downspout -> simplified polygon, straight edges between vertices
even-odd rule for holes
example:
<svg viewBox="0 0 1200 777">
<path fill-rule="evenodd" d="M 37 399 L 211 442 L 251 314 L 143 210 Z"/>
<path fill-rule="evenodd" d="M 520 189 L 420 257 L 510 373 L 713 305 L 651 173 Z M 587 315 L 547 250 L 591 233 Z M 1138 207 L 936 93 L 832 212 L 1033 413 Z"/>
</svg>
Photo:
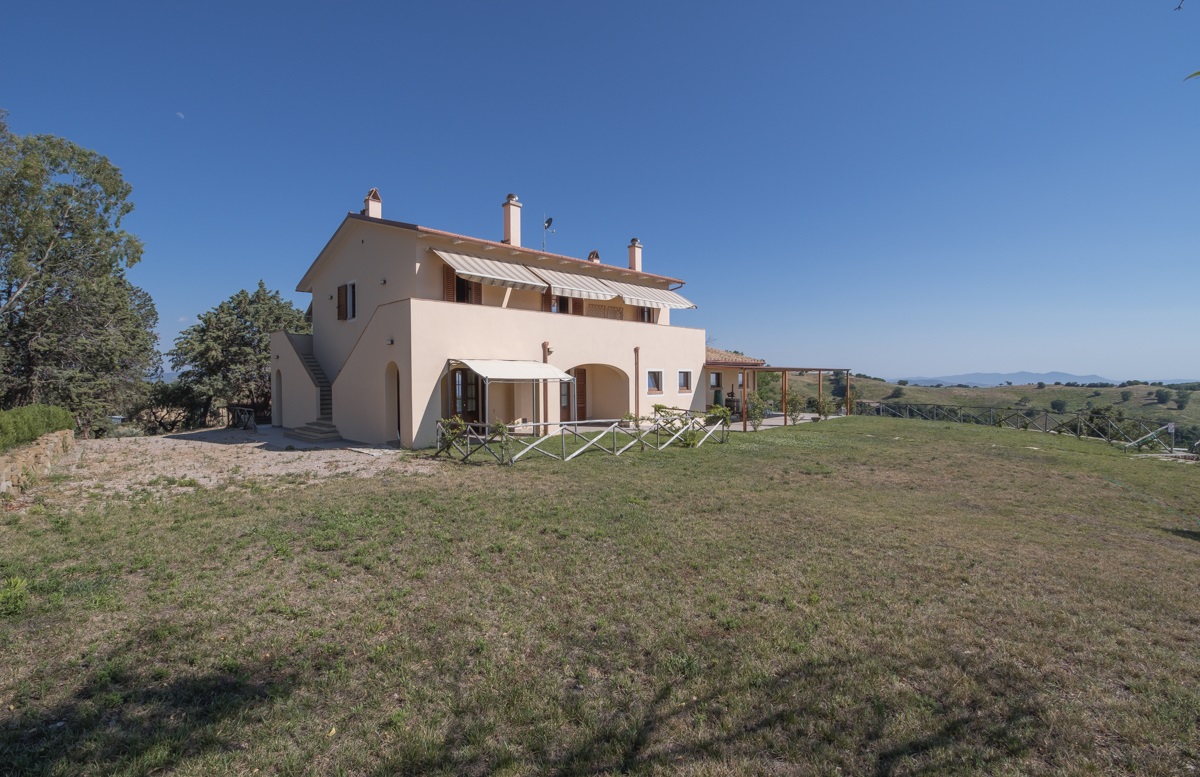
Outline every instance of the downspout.
<svg viewBox="0 0 1200 777">
<path fill-rule="evenodd" d="M 634 347 L 634 417 L 641 418 L 640 409 L 640 347 Z"/>
<path fill-rule="evenodd" d="M 542 400 L 543 410 L 542 417 L 545 422 L 549 423 L 548 413 L 549 409 L 548 394 L 548 380 L 542 380 Z M 543 359 L 543 363 L 549 364 L 550 346 L 549 341 L 542 342 Z"/>
</svg>

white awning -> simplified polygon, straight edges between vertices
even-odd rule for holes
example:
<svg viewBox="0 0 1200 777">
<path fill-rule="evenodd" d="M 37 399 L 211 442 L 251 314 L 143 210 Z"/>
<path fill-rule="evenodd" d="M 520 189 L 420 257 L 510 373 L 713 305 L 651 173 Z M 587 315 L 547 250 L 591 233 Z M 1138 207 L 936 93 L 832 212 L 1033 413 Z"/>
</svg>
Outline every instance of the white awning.
<svg viewBox="0 0 1200 777">
<path fill-rule="evenodd" d="M 637 285 L 615 281 L 605 281 L 608 285 L 612 286 L 622 297 L 626 304 L 645 307 L 680 309 L 694 309 L 696 305 L 673 291 L 652 287 Z"/>
<path fill-rule="evenodd" d="M 540 267 L 531 267 L 532 272 L 548 283 L 554 295 L 589 300 L 608 301 L 620 296 L 617 290 L 604 280 L 584 275 L 567 273 Z"/>
<path fill-rule="evenodd" d="M 535 361 L 483 359 L 451 359 L 451 367 L 467 367 L 488 381 L 511 382 L 523 382 L 543 380 L 552 380 L 569 382 L 573 380 L 572 376 L 549 364 Z"/>
<path fill-rule="evenodd" d="M 510 263 L 434 249 L 429 249 L 454 269 L 459 276 L 469 280 L 485 284 L 544 293 L 548 285 L 536 276 L 524 265 Z"/>
</svg>

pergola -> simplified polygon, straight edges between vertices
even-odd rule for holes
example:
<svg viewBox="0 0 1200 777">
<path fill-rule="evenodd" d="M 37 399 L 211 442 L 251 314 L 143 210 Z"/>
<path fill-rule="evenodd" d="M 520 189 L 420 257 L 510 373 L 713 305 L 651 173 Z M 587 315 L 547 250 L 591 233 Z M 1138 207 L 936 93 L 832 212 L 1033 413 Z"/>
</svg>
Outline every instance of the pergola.
<svg viewBox="0 0 1200 777">
<path fill-rule="evenodd" d="M 752 376 L 757 391 L 757 374 L 761 372 L 782 372 L 782 399 L 783 425 L 788 423 L 787 405 L 788 385 L 788 374 L 816 372 L 818 376 L 818 402 L 822 399 L 824 373 L 844 372 L 846 379 L 846 389 L 845 404 L 847 416 L 851 413 L 850 368 L 808 367 L 780 366 L 766 365 L 763 360 L 755 359 L 730 352 L 723 352 L 732 358 L 714 358 L 710 355 L 705 364 L 706 370 L 710 373 L 715 370 L 736 372 L 740 375 L 742 417 L 743 431 L 747 431 L 748 425 L 746 410 L 746 401 Z"/>
</svg>

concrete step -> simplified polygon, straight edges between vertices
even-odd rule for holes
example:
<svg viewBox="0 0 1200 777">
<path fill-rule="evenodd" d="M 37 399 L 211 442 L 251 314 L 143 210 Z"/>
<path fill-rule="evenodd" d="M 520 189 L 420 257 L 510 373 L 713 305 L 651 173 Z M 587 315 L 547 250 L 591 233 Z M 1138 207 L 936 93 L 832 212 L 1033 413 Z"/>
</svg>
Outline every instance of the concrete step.
<svg viewBox="0 0 1200 777">
<path fill-rule="evenodd" d="M 284 437 L 310 442 L 334 441 L 341 439 L 340 433 L 327 417 L 323 417 L 295 429 L 284 429 Z"/>
</svg>

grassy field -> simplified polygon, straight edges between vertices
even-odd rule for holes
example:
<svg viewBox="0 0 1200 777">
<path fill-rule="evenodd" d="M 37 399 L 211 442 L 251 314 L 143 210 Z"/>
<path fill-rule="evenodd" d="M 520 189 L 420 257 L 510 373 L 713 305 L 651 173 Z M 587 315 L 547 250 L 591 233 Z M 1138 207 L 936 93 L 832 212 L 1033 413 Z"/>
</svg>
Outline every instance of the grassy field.
<svg viewBox="0 0 1200 777">
<path fill-rule="evenodd" d="M 22 774 L 730 774 L 1192 774 L 1200 764 L 1200 467 L 1124 456 L 1105 444 L 1026 432 L 927 422 L 854 417 L 733 437 L 725 446 L 504 467 L 447 465 L 426 474 L 328 482 L 300 490 L 285 478 L 60 512 L 52 500 L 0 519 L 0 575 L 29 581 L 0 593 L 0 771 Z"/>
<path fill-rule="evenodd" d="M 1174 399 L 1166 404 L 1158 404 L 1153 395 L 1161 387 L 1144 385 L 1095 389 L 1047 384 L 1043 390 L 1033 385 L 1021 385 L 971 388 L 903 386 L 903 397 L 892 401 L 925 404 L 989 407 L 1007 407 L 1049 409 L 1053 400 L 1064 400 L 1069 412 L 1084 411 L 1090 402 L 1096 406 L 1110 405 L 1124 412 L 1127 417 L 1151 420 L 1174 421 L 1181 424 L 1200 425 L 1200 403 L 1189 403 L 1184 410 L 1177 409 Z M 888 397 L 897 385 L 886 381 L 867 378 L 852 378 L 852 385 L 857 386 L 862 400 L 881 401 Z M 789 387 L 805 396 L 817 396 L 817 374 L 809 373 L 789 376 Z M 830 391 L 829 375 L 824 375 L 824 392 Z M 1121 394 L 1127 390 L 1133 393 L 1129 400 L 1123 399 Z"/>
</svg>

